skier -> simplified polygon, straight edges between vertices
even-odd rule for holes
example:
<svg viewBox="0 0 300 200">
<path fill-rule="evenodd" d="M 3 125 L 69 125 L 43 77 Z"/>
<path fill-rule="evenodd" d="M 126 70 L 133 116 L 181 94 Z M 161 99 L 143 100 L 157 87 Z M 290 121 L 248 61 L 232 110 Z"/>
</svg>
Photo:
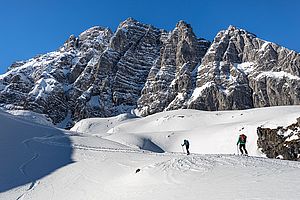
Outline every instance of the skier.
<svg viewBox="0 0 300 200">
<path fill-rule="evenodd" d="M 240 144 L 239 148 L 241 152 L 242 156 L 244 154 L 243 150 L 244 150 L 246 155 L 248 155 L 248 153 L 246 149 L 246 142 L 247 136 L 243 134 L 242 134 L 238 136 L 240 137 L 239 138 L 237 144 L 238 145 Z"/>
<path fill-rule="evenodd" d="M 189 149 L 189 141 L 185 139 L 183 144 L 181 145 L 186 147 L 187 155 L 189 155 L 190 154 Z"/>
</svg>

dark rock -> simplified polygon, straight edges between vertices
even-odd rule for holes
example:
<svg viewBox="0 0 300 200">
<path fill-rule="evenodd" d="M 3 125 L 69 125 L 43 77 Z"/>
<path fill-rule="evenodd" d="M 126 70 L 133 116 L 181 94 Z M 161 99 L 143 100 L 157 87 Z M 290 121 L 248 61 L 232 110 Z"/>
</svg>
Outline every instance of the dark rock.
<svg viewBox="0 0 300 200">
<path fill-rule="evenodd" d="M 285 128 L 283 127 L 279 127 L 275 129 L 265 128 L 258 127 L 257 129 L 258 139 L 257 144 L 261 151 L 266 154 L 268 158 L 281 158 L 283 159 L 299 161 L 300 159 L 300 126 L 298 122 L 297 122 Z"/>
</svg>

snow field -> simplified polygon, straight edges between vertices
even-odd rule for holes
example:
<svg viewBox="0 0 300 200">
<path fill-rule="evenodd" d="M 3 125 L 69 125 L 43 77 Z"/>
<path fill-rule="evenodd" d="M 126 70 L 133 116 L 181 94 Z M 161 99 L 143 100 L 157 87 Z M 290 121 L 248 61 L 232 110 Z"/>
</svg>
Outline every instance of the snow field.
<svg viewBox="0 0 300 200">
<path fill-rule="evenodd" d="M 299 199 L 300 193 L 300 163 L 282 160 L 264 158 L 262 154 L 257 151 L 256 140 L 256 130 L 257 126 L 271 127 L 284 126 L 294 123 L 300 112 L 300 106 L 289 106 L 246 110 L 242 111 L 208 112 L 192 110 L 183 110 L 163 112 L 144 118 L 133 118 L 127 115 L 123 115 L 106 119 L 85 119 L 75 125 L 71 131 L 62 130 L 22 120 L 0 110 L 1 133 L 0 144 L 0 199 L 99 199 L 103 200 L 124 199 L 136 200 L 169 199 L 229 199 L 256 199 L 261 200 L 272 199 Z M 248 157 L 236 155 L 236 145 L 238 134 L 243 131 L 248 137 L 247 149 L 252 156 Z M 181 144 L 184 138 L 190 141 L 192 154 L 188 156 L 182 153 Z"/>
</svg>

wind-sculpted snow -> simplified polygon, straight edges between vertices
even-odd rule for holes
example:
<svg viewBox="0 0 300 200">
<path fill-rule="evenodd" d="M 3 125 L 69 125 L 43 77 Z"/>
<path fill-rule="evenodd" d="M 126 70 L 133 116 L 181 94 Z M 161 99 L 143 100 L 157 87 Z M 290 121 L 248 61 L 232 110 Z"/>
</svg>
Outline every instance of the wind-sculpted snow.
<svg viewBox="0 0 300 200">
<path fill-rule="evenodd" d="M 85 31 L 78 36 L 71 35 L 63 45 L 56 51 L 37 56 L 31 59 L 14 63 L 6 74 L 0 76 L 0 107 L 13 110 L 29 110 L 42 114 L 46 114 L 56 126 L 66 128 L 72 127 L 74 123 L 84 118 L 97 117 L 111 117 L 125 112 L 145 116 L 163 111 L 189 108 L 203 110 L 233 110 L 260 107 L 300 104 L 300 54 L 270 42 L 264 41 L 248 31 L 231 26 L 217 34 L 212 43 L 202 38 L 198 38 L 193 31 L 192 26 L 183 21 L 179 21 L 171 32 L 128 18 L 113 32 L 107 28 L 96 26 Z"/>
</svg>

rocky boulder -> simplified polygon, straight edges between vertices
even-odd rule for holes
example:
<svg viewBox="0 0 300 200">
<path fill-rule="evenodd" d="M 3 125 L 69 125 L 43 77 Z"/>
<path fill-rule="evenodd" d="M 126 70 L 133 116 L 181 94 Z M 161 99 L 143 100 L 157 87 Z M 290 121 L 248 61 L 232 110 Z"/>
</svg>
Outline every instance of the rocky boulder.
<svg viewBox="0 0 300 200">
<path fill-rule="evenodd" d="M 266 128 L 258 127 L 257 129 L 258 139 L 257 144 L 260 149 L 264 153 L 270 158 L 277 158 L 291 160 L 300 161 L 300 118 L 298 118 L 296 123 L 292 124 L 287 127 L 279 127 L 275 129 Z"/>
</svg>

